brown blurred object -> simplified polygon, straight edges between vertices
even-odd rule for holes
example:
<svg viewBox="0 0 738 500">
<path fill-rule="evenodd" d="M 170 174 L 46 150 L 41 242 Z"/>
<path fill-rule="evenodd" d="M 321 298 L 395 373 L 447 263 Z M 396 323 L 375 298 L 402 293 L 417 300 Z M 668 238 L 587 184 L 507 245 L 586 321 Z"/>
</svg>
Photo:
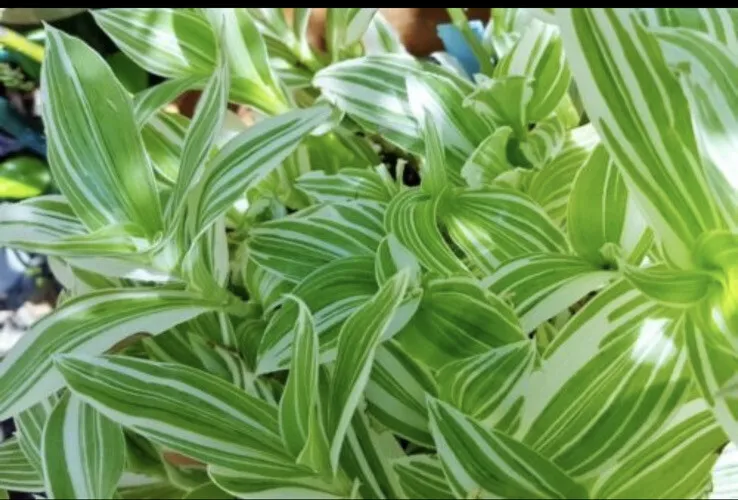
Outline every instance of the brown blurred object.
<svg viewBox="0 0 738 500">
<path fill-rule="evenodd" d="M 443 48 L 442 42 L 438 36 L 436 29 L 437 25 L 451 22 L 446 8 L 380 8 L 379 11 L 398 33 L 401 40 L 409 52 L 416 57 L 424 57 Z M 327 8 L 313 8 L 311 14 L 308 27 L 308 38 L 311 45 L 315 50 L 326 51 L 324 36 Z M 490 19 L 491 8 L 468 8 L 465 12 L 469 20 L 480 20 L 486 23 Z M 288 20 L 293 21 L 293 8 L 284 8 L 285 14 Z"/>
<path fill-rule="evenodd" d="M 193 466 L 202 467 L 205 465 L 200 462 L 180 454 L 176 452 L 171 452 L 167 451 L 162 453 L 163 458 L 168 462 L 173 465 L 178 466 L 187 466 L 191 467 Z"/>
<path fill-rule="evenodd" d="M 380 8 L 379 10 L 384 17 L 395 29 L 404 45 L 411 54 L 417 57 L 425 57 L 436 51 L 442 50 L 443 46 L 442 42 L 437 35 L 436 27 L 440 24 L 450 23 L 450 19 L 445 8 Z M 326 50 L 325 39 L 325 28 L 327 8 L 314 8 L 311 12 L 308 28 L 308 40 L 314 50 L 322 52 Z M 201 93 L 200 91 L 188 91 L 179 97 L 175 103 L 181 114 L 191 118 Z M 490 19 L 491 8 L 468 8 L 466 12 L 468 20 L 480 20 L 486 23 Z M 286 18 L 291 24 L 294 14 L 294 8 L 284 8 Z M 239 112 L 238 107 L 229 107 L 233 111 Z"/>
</svg>

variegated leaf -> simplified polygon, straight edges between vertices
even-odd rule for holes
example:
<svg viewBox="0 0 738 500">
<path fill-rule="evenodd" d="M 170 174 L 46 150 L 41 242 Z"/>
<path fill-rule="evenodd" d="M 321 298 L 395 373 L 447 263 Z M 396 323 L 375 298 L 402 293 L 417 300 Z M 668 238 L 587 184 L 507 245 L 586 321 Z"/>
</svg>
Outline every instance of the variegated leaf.
<svg viewBox="0 0 738 500">
<path fill-rule="evenodd" d="M 49 38 L 41 80 L 44 104 L 43 115 L 49 148 L 48 156 L 55 181 L 77 215 L 92 231 L 110 225 L 131 223 L 139 228 L 151 240 L 162 227 L 161 209 L 155 187 L 153 171 L 143 146 L 143 142 L 135 124 L 131 99 L 102 58 L 81 41 L 50 27 L 47 32 Z"/>
<path fill-rule="evenodd" d="M 268 461 L 289 460 L 279 436 L 277 408 L 210 374 L 180 365 L 160 363 L 119 356 L 96 357 L 64 355 L 56 357 L 56 366 L 62 372 L 70 390 L 82 400 L 110 419 L 167 448 L 204 463 L 238 469 L 243 460 L 255 459 Z M 135 391 L 136 398 L 131 399 L 128 395 Z"/>
<path fill-rule="evenodd" d="M 43 455 L 45 491 L 50 498 L 112 498 L 124 469 L 125 461 L 125 445 L 123 433 L 119 425 L 111 421 L 75 396 L 68 394 L 61 398 L 49 417 L 43 433 Z"/>
<path fill-rule="evenodd" d="M 152 334 L 157 334 L 207 311 L 219 308 L 219 304 L 189 292 L 160 290 L 142 288 L 138 289 L 113 289 L 97 291 L 71 299 L 53 313 L 37 322 L 18 342 L 0 363 L 0 418 L 4 419 L 33 405 L 63 386 L 63 379 L 53 366 L 51 356 L 61 353 L 90 354 L 99 354 L 114 347 L 120 342 L 142 331 Z"/>
<path fill-rule="evenodd" d="M 524 444 L 498 431 L 488 430 L 472 419 L 447 404 L 431 398 L 429 402 L 431 427 L 441 460 L 452 490 L 457 497 L 465 498 L 477 496 L 540 498 L 587 498 L 587 490 L 550 460 Z"/>
<path fill-rule="evenodd" d="M 497 297 L 487 291 L 474 279 L 465 277 L 430 279 L 424 287 L 423 296 L 417 311 L 405 327 L 397 334 L 396 339 L 403 348 L 415 358 L 435 370 L 449 362 L 484 353 L 493 348 L 525 339 L 517 318 L 509 306 Z"/>
<path fill-rule="evenodd" d="M 342 327 L 338 338 L 337 353 L 328 403 L 328 427 L 331 438 L 330 457 L 332 468 L 336 470 L 343 445 L 355 411 L 361 400 L 362 395 L 370 376 L 378 345 L 394 314 L 404 297 L 409 281 L 409 271 L 401 270 L 391 279 L 387 281 L 371 299 L 354 312 Z"/>
</svg>

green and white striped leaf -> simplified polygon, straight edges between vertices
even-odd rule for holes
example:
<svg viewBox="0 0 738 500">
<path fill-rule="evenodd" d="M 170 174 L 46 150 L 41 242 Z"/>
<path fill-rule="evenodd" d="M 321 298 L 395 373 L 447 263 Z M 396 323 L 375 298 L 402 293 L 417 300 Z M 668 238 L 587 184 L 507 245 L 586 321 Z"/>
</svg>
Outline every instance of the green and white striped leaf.
<svg viewBox="0 0 738 500">
<path fill-rule="evenodd" d="M 165 214 L 168 226 L 174 226 L 183 214 L 188 195 L 198 183 L 204 174 L 206 162 L 214 145 L 217 135 L 224 123 L 230 79 L 230 69 L 225 58 L 222 54 L 198 102 L 183 141 L 179 168 L 177 173 L 176 180 L 166 206 Z"/>
<path fill-rule="evenodd" d="M 525 498 L 588 498 L 587 490 L 550 460 L 519 441 L 495 430 L 488 430 L 472 419 L 445 403 L 431 398 L 429 403 L 431 427 L 438 451 L 452 490 L 458 498 L 480 497 Z"/>
<path fill-rule="evenodd" d="M 564 311 L 590 293 L 604 286 L 615 276 L 614 272 L 604 270 L 587 261 L 575 256 L 550 253 L 530 253 L 530 254 L 504 262 L 499 268 L 483 280 L 482 284 L 492 292 L 511 301 L 522 325 L 523 331 L 530 332 L 545 321 Z"/>
<path fill-rule="evenodd" d="M 337 342 L 340 330 L 345 321 L 374 295 L 378 289 L 374 274 L 373 260 L 369 255 L 335 260 L 315 269 L 291 293 L 303 300 L 312 313 L 315 330 L 320 342 L 320 363 L 330 362 L 335 359 Z M 288 301 L 272 317 L 260 343 L 257 356 L 258 362 L 256 373 L 261 374 L 288 369 L 292 354 L 292 339 L 298 311 L 294 304 Z"/>
<path fill-rule="evenodd" d="M 633 286 L 657 302 L 674 307 L 689 307 L 697 304 L 709 296 L 710 292 L 721 286 L 713 274 L 700 270 L 688 271 L 671 268 L 663 264 L 646 267 L 636 267 L 621 263 L 621 270 L 623 274 Z"/>
<path fill-rule="evenodd" d="M 684 329 L 685 341 L 691 367 L 698 386 L 703 397 L 710 407 L 717 421 L 732 441 L 738 440 L 738 400 L 735 396 L 735 375 L 738 371 L 738 356 L 735 349 L 735 342 L 730 331 L 725 331 L 727 326 L 721 310 L 714 306 L 714 301 L 708 300 L 697 311 L 694 317 L 688 317 Z"/>
<path fill-rule="evenodd" d="M 118 424 L 111 421 L 75 396 L 66 394 L 58 403 L 49 417 L 43 433 L 43 454 L 45 491 L 50 498 L 113 498 L 119 480 L 123 472 L 125 463 L 125 443 L 122 430 Z"/>
<path fill-rule="evenodd" d="M 467 272 L 466 266 L 454 254 L 445 242 L 437 224 L 439 209 L 443 202 L 443 197 L 431 197 L 418 189 L 407 189 L 396 196 L 389 204 L 385 213 L 384 223 L 388 232 L 394 234 L 402 245 L 412 252 L 426 269 L 446 275 L 455 274 L 463 274 Z"/>
<path fill-rule="evenodd" d="M 464 112 L 463 102 L 465 97 L 472 92 L 473 88 L 469 82 L 441 73 L 431 73 L 429 71 L 421 75 L 408 75 L 406 82 L 409 105 L 425 143 L 424 155 L 426 164 L 437 162 L 438 177 L 443 178 L 442 172 L 445 172 L 451 182 L 456 185 L 462 185 L 461 169 L 466 160 L 493 130 L 492 122 L 479 115 Z M 432 139 L 427 136 L 432 133 L 438 139 Z M 431 145 L 439 151 L 430 150 Z"/>
<path fill-rule="evenodd" d="M 541 168 L 547 164 L 558 155 L 562 148 L 566 139 L 567 130 L 565 124 L 559 116 L 553 114 L 538 122 L 526 138 L 520 145 L 520 151 L 527 162 L 535 168 Z"/>
<path fill-rule="evenodd" d="M 327 174 L 320 170 L 309 172 L 299 177 L 296 182 L 297 187 L 319 203 L 331 203 L 358 200 L 368 200 L 380 202 L 389 202 L 396 193 L 397 189 L 383 164 L 374 170 L 349 168 L 341 170 L 334 174 Z"/>
<path fill-rule="evenodd" d="M 172 79 L 153 86 L 134 95 L 133 98 L 133 106 L 135 119 L 137 124 L 140 129 L 146 125 L 156 113 L 169 104 L 175 101 L 177 97 L 189 90 L 201 89 L 205 87 L 210 76 L 210 72 L 204 75 L 188 76 Z"/>
<path fill-rule="evenodd" d="M 287 450 L 297 458 L 297 463 L 308 467 L 318 472 L 324 472 L 330 469 L 328 450 L 328 443 L 319 406 L 319 388 L 318 339 L 310 312 L 306 305 L 295 296 L 288 299 L 294 301 L 298 310 L 292 345 L 292 360 L 288 377 L 279 407 L 279 419 L 281 436 Z"/>
<path fill-rule="evenodd" d="M 448 211 L 441 215 L 450 237 L 467 255 L 474 264 L 485 274 L 493 273 L 503 261 L 533 252 L 567 252 L 568 246 L 565 237 L 535 202 L 523 194 L 512 189 L 497 187 L 490 187 L 479 190 L 467 190 L 459 193 L 447 203 Z"/>
<path fill-rule="evenodd" d="M 695 30 L 709 35 L 710 39 L 719 42 L 735 53 L 738 48 L 738 31 L 735 27 L 738 23 L 738 11 L 733 8 L 646 8 L 638 9 L 638 15 L 645 24 L 652 27 L 688 28 L 690 31 Z"/>
<path fill-rule="evenodd" d="M 436 458 L 429 455 L 411 455 L 394 461 L 393 466 L 398 476 L 402 488 L 408 498 L 421 498 L 452 499 L 456 498 L 453 494 L 447 481 L 440 461 Z"/>
<path fill-rule="evenodd" d="M 500 126 L 491 135 L 481 142 L 465 162 L 460 172 L 469 187 L 475 189 L 492 184 L 495 178 L 513 168 L 507 157 L 507 147 L 512 131 L 510 127 Z"/>
<path fill-rule="evenodd" d="M 362 201 L 358 201 L 313 206 L 290 216 L 267 222 L 251 230 L 248 241 L 250 257 L 258 264 L 290 281 L 299 282 L 318 267 L 338 259 L 355 256 L 370 256 L 374 254 L 384 234 L 382 219 L 384 212 L 384 205 L 376 202 Z"/>
<path fill-rule="evenodd" d="M 355 478 L 354 491 L 352 498 L 402 498 L 399 480 L 392 466 L 391 460 L 402 455 L 402 451 L 395 437 L 388 431 L 381 432 L 374 429 L 369 419 L 361 411 L 357 411 L 352 417 L 351 424 L 347 431 L 345 443 L 341 452 L 340 463 L 343 470 L 351 477 Z"/>
<path fill-rule="evenodd" d="M 215 65 L 217 49 L 217 43 L 212 28 L 205 18 L 192 9 L 170 8 L 110 8 L 91 11 L 97 23 L 122 51 L 141 67 L 152 73 L 169 78 L 189 77 L 195 75 L 208 76 Z"/>
<path fill-rule="evenodd" d="M 87 354 L 100 354 L 127 338 L 142 331 L 152 334 L 157 334 L 207 311 L 215 310 L 219 304 L 189 292 L 139 288 L 141 289 L 112 289 L 98 291 L 70 299 L 53 313 L 37 322 L 16 344 L 0 363 L 0 418 L 4 419 L 28 408 L 63 386 L 63 379 L 52 364 L 51 356 L 62 353 Z"/>
<path fill-rule="evenodd" d="M 578 172 L 574 180 L 568 206 L 567 231 L 572 247 L 577 254 L 595 264 L 602 265 L 607 264 L 607 259 L 601 252 L 604 245 L 609 243 L 617 245 L 622 251 L 625 258 L 630 258 L 634 253 L 644 255 L 651 242 L 651 235 L 638 208 L 629 194 L 621 175 L 605 147 L 601 144 L 596 146 L 589 158 Z M 636 262 L 641 259 L 636 255 Z"/>
<path fill-rule="evenodd" d="M 207 9 L 212 12 L 223 17 L 224 21 L 222 35 L 233 78 L 233 97 L 244 95 L 239 101 L 255 105 L 266 112 L 272 112 L 278 110 L 284 111 L 287 101 L 279 82 L 270 66 L 265 43 L 252 17 L 245 8 L 229 8 L 225 9 Z M 258 98 L 253 94 L 262 94 Z"/>
<path fill-rule="evenodd" d="M 488 350 L 488 352 L 446 364 L 435 375 L 439 385 L 439 399 L 449 403 L 480 422 L 485 428 L 493 428 L 511 435 L 519 423 L 520 408 L 528 388 L 528 381 L 536 362 L 536 348 L 534 343 L 528 340 L 521 341 Z"/>
<path fill-rule="evenodd" d="M 162 228 L 162 217 L 152 169 L 144 149 L 143 142 L 135 124 L 131 99 L 102 57 L 81 41 L 50 27 L 47 30 L 48 41 L 41 79 L 41 87 L 44 101 L 43 116 L 48 144 L 49 163 L 56 183 L 69 202 L 74 211 L 91 231 L 110 225 L 134 224 L 151 240 Z"/>
<path fill-rule="evenodd" d="M 421 277 L 421 269 L 418 261 L 414 255 L 405 247 L 401 244 L 394 234 L 389 233 L 381 242 L 377 250 L 374 263 L 376 280 L 379 285 L 382 285 L 398 271 L 406 268 L 409 269 L 411 282 L 412 286 L 420 285 Z"/>
<path fill-rule="evenodd" d="M 396 30 L 384 17 L 381 10 L 375 13 L 363 37 L 362 42 L 365 55 L 373 55 L 389 53 L 407 53 L 407 52 Z"/>
<path fill-rule="evenodd" d="M 365 391 L 368 413 L 394 433 L 410 441 L 426 447 L 433 447 L 433 441 L 428 429 L 427 412 L 425 399 L 426 393 L 437 397 L 438 391 L 434 378 L 424 365 L 418 362 L 393 339 L 380 345 L 377 350 L 370 378 Z"/>
<path fill-rule="evenodd" d="M 568 131 L 567 135 L 561 150 L 550 162 L 541 167 L 532 178 L 526 190 L 527 194 L 537 202 L 557 225 L 563 226 L 566 220 L 569 198 L 575 176 L 587 159 L 599 140 L 597 133 L 591 123 Z"/>
<path fill-rule="evenodd" d="M 378 345 L 394 314 L 402 302 L 409 282 L 409 271 L 402 270 L 384 284 L 372 298 L 351 315 L 341 329 L 338 340 L 337 353 L 328 402 L 328 427 L 331 438 L 330 457 L 332 468 L 336 470 L 342 447 L 354 413 L 361 400 L 365 388 L 370 376 Z"/>
<path fill-rule="evenodd" d="M 596 296 L 565 325 L 545 352 L 541 370 L 534 373 L 522 413 L 522 422 L 517 434 L 524 442 L 557 464 L 574 477 L 590 484 L 616 461 L 630 453 L 665 426 L 685 402 L 691 383 L 687 354 L 682 341 L 683 316 L 654 302 L 621 279 Z"/>
<path fill-rule="evenodd" d="M 52 256 L 59 256 L 75 263 L 76 267 L 89 268 L 88 261 L 98 261 L 92 267 L 96 273 L 115 277 L 131 274 L 168 273 L 154 270 L 151 262 L 141 247 L 147 245 L 140 239 L 140 232 L 130 224 L 104 227 L 89 233 L 63 197 L 58 195 L 48 195 L 25 200 L 19 203 L 8 203 L 0 205 L 0 245 L 31 252 L 37 252 Z"/>
<path fill-rule="evenodd" d="M 326 14 L 325 39 L 328 52 L 333 62 L 339 60 L 342 52 L 348 49 L 354 44 L 360 41 L 365 33 L 378 9 L 376 8 L 328 8 Z"/>
<path fill-rule="evenodd" d="M 15 437 L 11 437 L 0 443 L 0 488 L 7 490 L 40 493 L 44 492 L 44 485 L 42 476 L 27 459 Z"/>
<path fill-rule="evenodd" d="M 704 170 L 701 166 L 687 101 L 661 55 L 657 40 L 640 22 L 636 12 L 630 9 L 556 9 L 555 14 L 569 62 L 586 111 L 623 176 L 625 182 L 665 250 L 668 258 L 680 267 L 690 267 L 689 252 L 697 237 L 706 230 L 724 228 L 725 222 L 712 198 Z"/>
<path fill-rule="evenodd" d="M 147 154 L 156 173 L 158 180 L 170 186 L 175 183 L 179 171 L 183 145 L 190 120 L 179 114 L 160 111 L 153 114 L 141 130 L 141 134 Z"/>
<path fill-rule="evenodd" d="M 420 132 L 409 105 L 405 81 L 407 76 L 421 74 L 421 68 L 417 60 L 405 54 L 382 54 L 353 59 L 334 64 L 318 72 L 313 80 L 313 85 L 320 89 L 323 96 L 343 111 L 370 133 L 379 133 L 388 141 L 412 152 L 422 154 L 423 150 Z"/>
<path fill-rule="evenodd" d="M 22 450 L 28 460 L 40 474 L 43 474 L 43 460 L 41 451 L 42 443 L 43 431 L 47 421 L 58 400 L 58 396 L 54 394 L 48 398 L 17 414 L 14 418 L 15 425 L 17 430 L 15 435 Z"/>
<path fill-rule="evenodd" d="M 56 357 L 56 366 L 62 372 L 70 390 L 105 416 L 127 428 L 167 448 L 204 463 L 239 469 L 242 460 L 256 459 L 269 461 L 282 460 L 290 461 L 279 436 L 277 408 L 212 375 L 186 366 L 158 363 L 119 356 L 90 357 L 65 355 Z M 133 391 L 135 398 L 129 396 Z"/>
<path fill-rule="evenodd" d="M 263 120 L 231 139 L 210 162 L 208 169 L 200 184 L 192 206 L 192 235 L 203 231 L 216 219 L 231 207 L 248 187 L 274 170 L 293 152 L 303 138 L 330 118 L 331 107 L 323 105 L 311 108 L 295 110 L 276 117 Z"/>
<path fill-rule="evenodd" d="M 515 45 L 500 61 L 495 68 L 494 75 L 497 79 L 513 76 L 520 76 L 532 78 L 532 93 L 523 115 L 525 123 L 537 122 L 549 116 L 556 108 L 564 97 L 571 81 L 571 72 L 565 58 L 562 41 L 557 27 L 532 18 Z"/>
<path fill-rule="evenodd" d="M 399 344 L 416 359 L 435 371 L 447 363 L 485 353 L 490 349 L 525 339 L 517 318 L 509 306 L 497 297 L 483 288 L 476 280 L 466 277 L 453 277 L 428 280 L 423 291 L 423 296 L 417 311 L 409 322 L 395 337 Z"/>
<path fill-rule="evenodd" d="M 677 414 L 658 432 L 645 440 L 642 445 L 610 471 L 600 476 L 592 492 L 592 498 L 627 498 L 637 496 L 652 498 L 699 498 L 710 478 L 710 473 L 718 458 L 718 450 L 727 442 L 727 438 L 702 399 L 695 399 L 683 405 Z"/>
<path fill-rule="evenodd" d="M 738 227 L 738 177 L 734 174 L 735 156 L 738 150 L 734 133 L 738 124 L 738 88 L 733 80 L 738 74 L 738 66 L 735 61 L 736 43 L 736 23 L 731 22 L 727 37 L 731 39 L 728 47 L 715 39 L 694 31 L 685 29 L 660 29 L 652 31 L 660 41 L 667 62 L 678 74 L 682 88 L 689 102 L 694 127 L 707 179 L 716 203 L 731 229 Z M 720 18 L 725 16 L 715 13 Z M 714 15 L 709 15 L 711 22 Z"/>
<path fill-rule="evenodd" d="M 307 469 L 299 469 L 285 461 L 260 458 L 242 458 L 239 469 L 230 469 L 219 466 L 208 466 L 208 474 L 217 486 L 241 499 L 288 498 L 332 499 L 347 498 L 351 488 L 350 483 L 337 480 L 331 481 L 329 478 L 313 475 Z"/>
</svg>

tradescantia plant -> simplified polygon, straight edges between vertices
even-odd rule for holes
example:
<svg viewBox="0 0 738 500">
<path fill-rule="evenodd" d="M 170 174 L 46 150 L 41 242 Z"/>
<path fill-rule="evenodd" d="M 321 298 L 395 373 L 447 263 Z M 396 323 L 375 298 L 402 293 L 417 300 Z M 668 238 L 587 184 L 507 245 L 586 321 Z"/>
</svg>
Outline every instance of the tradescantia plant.
<svg viewBox="0 0 738 500">
<path fill-rule="evenodd" d="M 82 42 L 49 27 L 42 82 L 50 167 L 62 194 L 0 207 L 0 244 L 48 255 L 65 292 L 56 311 L 36 324 L 0 362 L 0 419 L 13 417 L 19 432 L 0 445 L 0 487 L 62 498 L 334 498 L 684 498 L 709 496 L 711 471 L 723 446 L 738 439 L 738 203 L 734 162 L 738 155 L 738 17 L 733 9 L 599 9 L 498 9 L 482 40 L 469 38 L 484 73 L 470 76 L 445 53 L 432 62 L 409 57 L 376 9 L 328 9 L 325 55 L 314 53 L 305 39 L 309 9 L 297 9 L 290 25 L 278 9 L 108 9 L 95 12 L 96 21 L 132 60 L 167 80 L 137 95 L 128 94 L 102 59 Z M 192 120 L 165 111 L 165 106 L 188 88 L 204 90 Z M 248 128 L 233 120 L 228 101 L 257 109 L 258 121 Z"/>
</svg>

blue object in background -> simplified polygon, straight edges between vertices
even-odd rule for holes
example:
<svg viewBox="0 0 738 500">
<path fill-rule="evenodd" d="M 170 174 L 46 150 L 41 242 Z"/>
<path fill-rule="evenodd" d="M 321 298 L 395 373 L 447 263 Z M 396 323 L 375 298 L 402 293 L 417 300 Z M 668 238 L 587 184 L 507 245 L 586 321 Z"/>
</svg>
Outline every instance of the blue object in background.
<svg viewBox="0 0 738 500">
<path fill-rule="evenodd" d="M 46 140 L 42 135 L 26 124 L 22 117 L 12 107 L 6 99 L 0 97 L 0 127 L 10 135 L 14 137 L 21 146 L 30 150 L 43 157 L 46 157 Z"/>
<path fill-rule="evenodd" d="M 467 72 L 471 75 L 480 72 L 480 65 L 473 52 L 467 43 L 460 29 L 452 24 L 442 24 L 437 26 L 438 37 L 442 40 L 445 49 L 448 53 L 456 58 Z M 484 32 L 484 24 L 479 20 L 471 20 L 468 24 L 474 34 L 481 40 Z"/>
</svg>

